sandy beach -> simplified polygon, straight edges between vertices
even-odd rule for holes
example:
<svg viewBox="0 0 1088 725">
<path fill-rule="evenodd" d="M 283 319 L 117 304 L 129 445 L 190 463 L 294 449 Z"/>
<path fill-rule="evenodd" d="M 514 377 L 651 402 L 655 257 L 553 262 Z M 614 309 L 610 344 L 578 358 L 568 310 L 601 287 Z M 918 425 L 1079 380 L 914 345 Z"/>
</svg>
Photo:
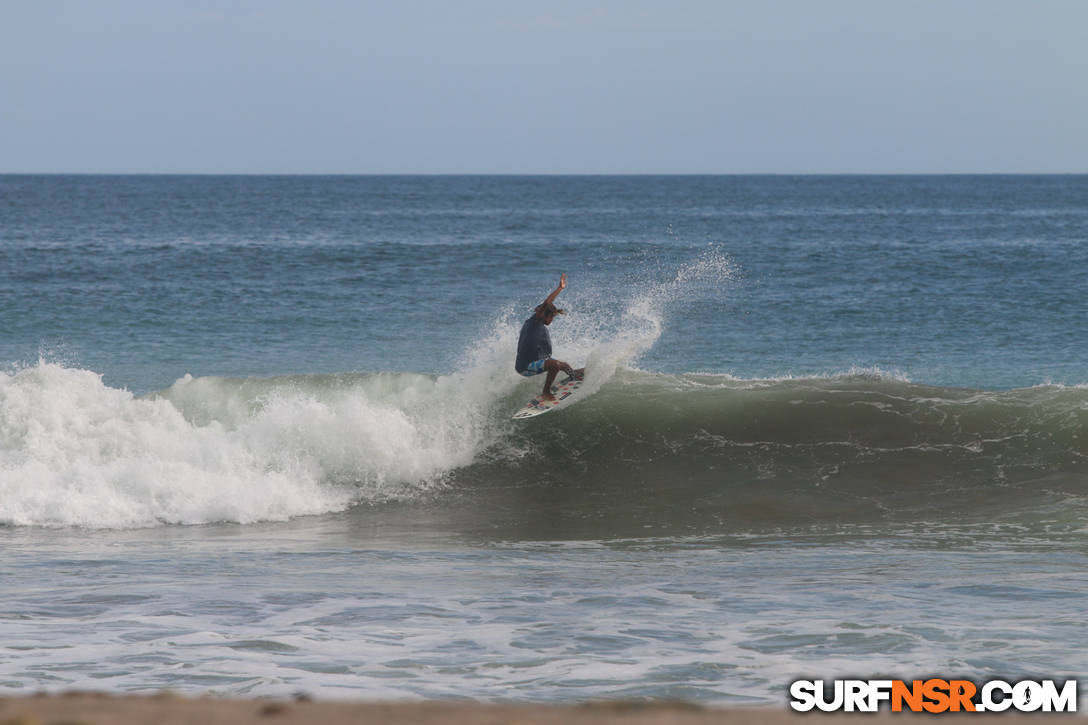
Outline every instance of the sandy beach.
<svg viewBox="0 0 1088 725">
<path fill-rule="evenodd" d="M 743 709 L 704 708 L 686 703 L 603 702 L 569 706 L 521 705 L 494 705 L 442 702 L 399 703 L 350 703 L 301 700 L 186 698 L 167 693 L 148 696 L 119 696 L 95 693 L 69 693 L 0 699 L 0 725 L 194 725 L 244 725 L 250 723 L 289 725 L 316 723 L 366 725 L 588 725 L 707 725 L 711 723 L 730 725 L 782 725 L 817 716 L 824 725 L 857 721 L 858 714 L 808 716 L 777 708 Z M 1007 724 L 1054 721 L 1051 715 L 1000 715 L 992 714 L 972 717 L 972 722 L 999 718 Z M 876 716 L 862 716 L 865 721 L 890 721 L 910 715 L 883 713 Z"/>
</svg>

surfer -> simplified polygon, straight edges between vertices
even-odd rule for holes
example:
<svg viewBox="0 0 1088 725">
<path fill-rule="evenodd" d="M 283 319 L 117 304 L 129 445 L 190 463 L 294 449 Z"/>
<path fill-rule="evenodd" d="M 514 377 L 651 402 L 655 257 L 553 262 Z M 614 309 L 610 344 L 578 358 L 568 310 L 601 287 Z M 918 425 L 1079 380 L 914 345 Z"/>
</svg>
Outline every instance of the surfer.
<svg viewBox="0 0 1088 725">
<path fill-rule="evenodd" d="M 558 314 L 565 314 L 565 310 L 556 308 L 554 302 L 559 294 L 566 286 L 566 273 L 561 276 L 558 287 L 546 298 L 544 302 L 536 307 L 533 315 L 524 322 L 520 332 L 515 369 L 521 376 L 530 377 L 546 372 L 547 374 L 541 398 L 545 400 L 555 400 L 550 388 L 560 370 L 576 377 L 576 372 L 566 362 L 552 358 L 552 351 L 548 327 Z"/>
</svg>

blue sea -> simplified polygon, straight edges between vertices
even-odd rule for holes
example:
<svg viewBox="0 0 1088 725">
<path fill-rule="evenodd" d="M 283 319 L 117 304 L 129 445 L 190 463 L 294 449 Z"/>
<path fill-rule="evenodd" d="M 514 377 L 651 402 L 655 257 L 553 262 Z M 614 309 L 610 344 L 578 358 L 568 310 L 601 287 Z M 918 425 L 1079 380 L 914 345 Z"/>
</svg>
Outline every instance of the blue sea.
<svg viewBox="0 0 1088 725">
<path fill-rule="evenodd" d="M 1088 316 L 1088 176 L 384 176 L 4 176 L 0 185 L 0 695 L 73 689 L 374 700 L 433 699 L 566 703 L 615 698 L 680 699 L 715 705 L 785 704 L 791 680 L 839 677 L 1080 678 L 1088 677 Z M 513 372 L 518 329 L 565 272 L 569 277 L 551 333 L 556 356 L 588 371 L 582 398 L 568 408 L 523 422 L 509 419 L 542 385 Z"/>
</svg>

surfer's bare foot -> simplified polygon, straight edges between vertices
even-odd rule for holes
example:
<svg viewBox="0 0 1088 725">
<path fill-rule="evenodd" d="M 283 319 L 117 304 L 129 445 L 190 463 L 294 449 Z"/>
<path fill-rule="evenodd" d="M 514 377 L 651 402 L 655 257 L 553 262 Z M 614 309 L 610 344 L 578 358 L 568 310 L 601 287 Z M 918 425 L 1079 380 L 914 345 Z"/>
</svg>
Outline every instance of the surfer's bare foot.
<svg viewBox="0 0 1088 725">
<path fill-rule="evenodd" d="M 554 395 L 550 393 L 544 393 L 540 396 L 543 402 L 554 402 L 556 399 Z"/>
</svg>

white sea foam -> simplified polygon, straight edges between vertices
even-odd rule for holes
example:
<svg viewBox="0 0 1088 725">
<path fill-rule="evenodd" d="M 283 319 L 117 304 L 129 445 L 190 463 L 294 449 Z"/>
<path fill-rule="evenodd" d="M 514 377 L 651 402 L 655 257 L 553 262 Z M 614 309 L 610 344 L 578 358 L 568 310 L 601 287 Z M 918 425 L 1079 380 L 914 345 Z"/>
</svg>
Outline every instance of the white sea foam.
<svg viewBox="0 0 1088 725">
<path fill-rule="evenodd" d="M 163 523 L 250 522 L 341 510 L 355 502 L 410 497 L 438 485 L 446 472 L 469 463 L 493 440 L 495 427 L 488 424 L 491 406 L 516 383 L 516 376 L 499 386 L 488 375 L 490 346 L 483 345 L 475 363 L 464 370 L 438 379 L 418 375 L 376 376 L 339 381 L 316 378 L 252 381 L 184 377 L 161 394 L 142 399 L 104 384 L 98 374 L 46 362 L 0 377 L 0 523 L 43 526 L 136 527 Z"/>
<path fill-rule="evenodd" d="M 252 445 L 253 437 L 229 431 L 218 421 L 199 426 L 186 419 L 168 399 L 137 399 L 129 392 L 105 386 L 95 373 L 42 362 L 35 367 L 0 377 L 0 522 L 24 525 L 114 527 L 148 526 L 163 522 L 194 523 L 221 520 L 247 522 L 340 509 L 349 504 L 352 494 L 345 488 L 321 485 L 307 469 L 306 461 L 270 460 Z"/>
<path fill-rule="evenodd" d="M 688 372 L 683 378 L 706 385 L 716 383 L 730 387 L 759 387 L 788 382 L 804 382 L 808 381 L 821 382 L 859 380 L 894 382 L 908 384 L 914 382 L 907 374 L 899 370 L 888 370 L 875 366 L 855 366 L 840 370 L 833 370 L 810 374 L 785 374 L 774 376 L 749 378 L 718 372 Z"/>
</svg>

